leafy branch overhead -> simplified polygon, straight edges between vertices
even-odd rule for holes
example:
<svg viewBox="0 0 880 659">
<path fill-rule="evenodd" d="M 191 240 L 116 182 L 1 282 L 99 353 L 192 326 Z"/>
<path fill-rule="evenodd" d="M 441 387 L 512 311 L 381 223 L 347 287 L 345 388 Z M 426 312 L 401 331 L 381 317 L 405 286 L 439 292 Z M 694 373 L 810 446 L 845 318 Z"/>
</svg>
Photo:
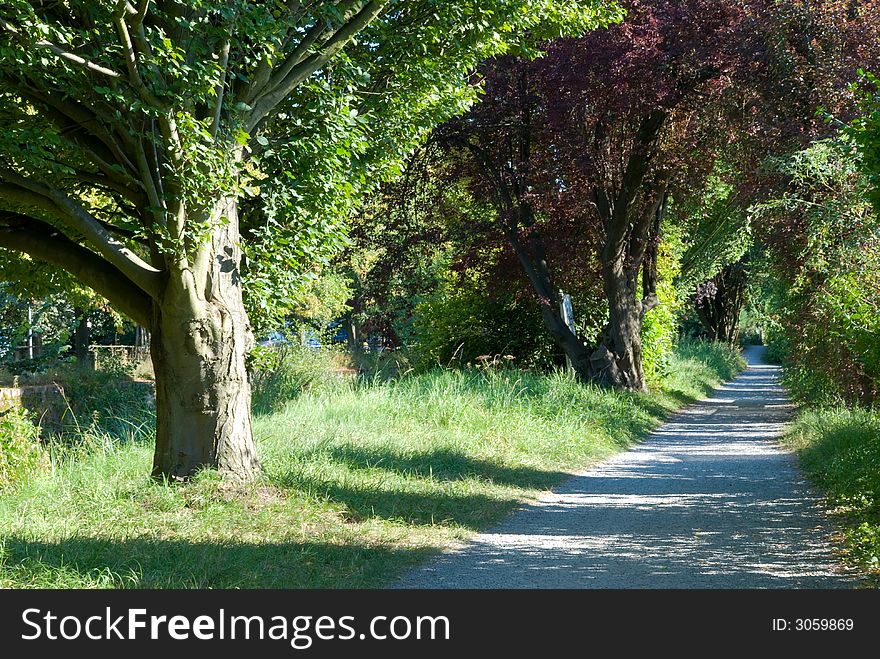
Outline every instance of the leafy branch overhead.
<svg viewBox="0 0 880 659">
<path fill-rule="evenodd" d="M 529 51 L 537 39 L 588 27 L 619 16 L 595 3 L 508 2 L 490 3 L 385 2 L 73 2 L 68 10 L 20 0 L 5 4 L 0 19 L 0 111 L 9 130 L 2 136 L 4 212 L 36 216 L 102 256 L 146 295 L 126 310 L 144 319 L 148 298 L 157 298 L 154 271 L 184 270 L 213 230 L 205 211 L 218 192 L 259 196 L 261 209 L 245 234 L 252 244 L 250 268 L 262 297 L 251 308 L 266 306 L 267 292 L 259 285 L 273 256 L 303 262 L 304 252 L 330 253 L 338 247 L 343 220 L 358 191 L 395 171 L 398 161 L 433 124 L 467 108 L 477 98 L 467 74 L 482 58 L 510 50 Z M 52 258 L 61 268 L 82 260 L 58 246 Z M 5 214 L 6 232 L 32 230 Z M 238 161 L 248 161 L 243 176 Z"/>
</svg>

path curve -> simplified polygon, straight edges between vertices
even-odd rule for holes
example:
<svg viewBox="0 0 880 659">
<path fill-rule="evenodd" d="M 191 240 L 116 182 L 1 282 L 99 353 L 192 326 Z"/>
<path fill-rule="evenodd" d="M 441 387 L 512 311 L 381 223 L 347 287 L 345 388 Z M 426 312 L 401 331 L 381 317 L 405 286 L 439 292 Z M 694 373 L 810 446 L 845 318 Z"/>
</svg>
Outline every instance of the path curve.
<svg viewBox="0 0 880 659">
<path fill-rule="evenodd" d="M 821 510 L 818 499 L 797 469 L 794 456 L 775 442 L 794 411 L 778 381 L 779 368 L 764 363 L 762 347 L 747 348 L 748 369 L 704 400 L 688 406 L 651 434 L 645 442 L 576 476 L 539 501 L 513 513 L 499 528 L 477 535 L 464 547 L 448 552 L 405 574 L 392 588 L 852 588 L 859 580 L 844 569 L 827 539 L 833 529 Z"/>
</svg>

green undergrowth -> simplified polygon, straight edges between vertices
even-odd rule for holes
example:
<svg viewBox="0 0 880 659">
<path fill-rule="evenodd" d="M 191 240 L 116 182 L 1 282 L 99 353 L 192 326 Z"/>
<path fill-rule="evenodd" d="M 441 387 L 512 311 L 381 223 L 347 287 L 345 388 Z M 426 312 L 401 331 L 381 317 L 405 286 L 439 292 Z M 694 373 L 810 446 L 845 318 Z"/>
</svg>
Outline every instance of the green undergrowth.
<svg viewBox="0 0 880 659">
<path fill-rule="evenodd" d="M 690 343 L 679 348 L 661 385 L 649 394 L 626 393 L 579 385 L 569 375 L 508 369 L 435 370 L 388 381 L 339 380 L 332 386 L 308 388 L 275 412 L 256 417 L 255 431 L 265 475 L 253 485 L 233 485 L 206 471 L 186 484 L 161 483 L 148 478 L 152 446 L 142 432 L 106 434 L 94 429 L 77 443 L 52 447 L 51 469 L 0 498 L 0 587 L 302 588 L 381 586 L 426 556 L 502 519 L 517 506 L 565 480 L 570 473 L 634 444 L 673 410 L 704 395 L 743 366 L 740 358 L 727 348 Z"/>
<path fill-rule="evenodd" d="M 826 494 L 831 514 L 838 520 L 849 557 L 876 578 L 880 578 L 880 412 L 866 409 L 837 407 L 806 409 L 785 434 L 785 442 L 798 452 L 801 464 L 808 478 Z"/>
</svg>

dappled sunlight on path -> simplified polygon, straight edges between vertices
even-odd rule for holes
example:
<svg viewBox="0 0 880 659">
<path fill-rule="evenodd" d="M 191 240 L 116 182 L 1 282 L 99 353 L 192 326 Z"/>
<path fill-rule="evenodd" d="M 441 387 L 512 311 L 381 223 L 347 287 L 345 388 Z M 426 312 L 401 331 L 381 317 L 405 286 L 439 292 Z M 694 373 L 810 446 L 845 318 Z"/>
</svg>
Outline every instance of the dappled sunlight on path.
<svg viewBox="0 0 880 659">
<path fill-rule="evenodd" d="M 851 587 L 858 582 L 844 571 L 827 538 L 831 531 L 813 493 L 797 470 L 793 456 L 779 447 L 775 441 L 794 410 L 778 382 L 779 368 L 763 363 L 761 348 L 747 350 L 748 369 L 705 400 L 691 405 L 655 431 L 644 443 L 575 477 L 534 504 L 524 507 L 496 529 L 476 536 L 467 546 L 443 555 L 404 576 L 395 587 L 424 588 L 804 588 Z"/>
</svg>

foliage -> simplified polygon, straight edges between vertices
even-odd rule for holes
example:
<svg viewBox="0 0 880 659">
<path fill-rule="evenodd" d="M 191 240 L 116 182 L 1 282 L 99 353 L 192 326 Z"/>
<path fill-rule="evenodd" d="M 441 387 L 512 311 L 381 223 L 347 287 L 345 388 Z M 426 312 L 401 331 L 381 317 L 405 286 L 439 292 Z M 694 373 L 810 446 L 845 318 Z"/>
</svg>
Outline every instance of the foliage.
<svg viewBox="0 0 880 659">
<path fill-rule="evenodd" d="M 724 163 L 720 163 L 713 174 L 706 180 L 704 188 L 699 194 L 687 196 L 682 200 L 676 200 L 671 209 L 674 224 L 685 237 L 684 253 L 681 258 L 681 272 L 676 278 L 676 285 L 682 296 L 691 296 L 698 285 L 714 277 L 724 266 L 734 263 L 744 255 L 752 243 L 752 233 L 748 214 L 738 195 L 737 187 L 729 180 L 735 172 L 725 171 Z"/>
<path fill-rule="evenodd" d="M 876 213 L 880 216 L 880 80 L 872 73 L 860 70 L 863 86 L 861 100 L 862 115 L 855 120 L 852 125 L 845 128 L 845 132 L 853 139 L 860 153 L 860 164 L 862 169 L 867 177 L 870 188 L 869 194 Z"/>
<path fill-rule="evenodd" d="M 258 446 L 266 474 L 261 482 L 235 486 L 206 471 L 186 484 L 171 484 L 146 477 L 151 450 L 145 442 L 113 441 L 96 432 L 73 448 L 55 450 L 53 472 L 0 499 L 0 587 L 268 588 L 381 587 L 430 554 L 501 520 L 516 507 L 566 479 L 569 474 L 634 443 L 678 405 L 703 396 L 727 376 L 702 358 L 722 349 L 693 345 L 689 357 L 674 357 L 675 364 L 662 389 L 647 396 L 582 386 L 565 374 L 503 369 L 434 370 L 389 381 L 309 390 L 278 413 L 256 419 Z"/>
<path fill-rule="evenodd" d="M 646 379 L 650 385 L 658 385 L 667 373 L 674 350 L 678 333 L 678 320 L 681 309 L 681 297 L 676 287 L 675 280 L 680 271 L 680 254 L 676 254 L 677 248 L 676 241 L 662 240 L 658 248 L 656 293 L 660 304 L 646 314 L 642 324 L 641 333 L 643 356 L 643 366 Z"/>
<path fill-rule="evenodd" d="M 45 471 L 49 465 L 48 454 L 40 443 L 39 429 L 33 423 L 28 412 L 18 407 L 0 412 L 0 494 L 5 494 L 14 488 L 21 486 L 29 479 Z"/>
<path fill-rule="evenodd" d="M 858 162 L 844 143 L 822 140 L 786 159 L 773 159 L 770 166 L 785 177 L 785 187 L 775 196 L 753 207 L 754 222 L 759 222 L 767 247 L 763 290 L 771 345 L 787 365 L 785 377 L 795 396 L 811 401 L 838 400 L 869 403 L 875 399 L 880 383 L 880 248 L 880 221 L 866 200 L 866 180 L 859 175 Z"/>
<path fill-rule="evenodd" d="M 27 333 L 29 328 L 39 337 L 46 351 L 57 354 L 70 335 L 73 313 L 68 297 L 64 294 L 52 293 L 41 299 L 32 300 L 20 297 L 12 292 L 16 288 L 10 282 L 0 282 L 0 361 L 9 361 L 13 349 L 22 345 L 26 342 Z M 30 306 L 31 318 L 29 322 L 28 311 Z"/>
<path fill-rule="evenodd" d="M 282 324 L 266 325 L 269 335 L 281 335 L 290 340 L 299 342 L 306 336 L 313 337 L 322 343 L 330 342 L 336 331 L 328 327 L 350 311 L 349 301 L 353 294 L 353 282 L 343 267 L 329 267 L 300 283 L 298 299 L 287 310 L 288 314 Z"/>
<path fill-rule="evenodd" d="M 833 408 L 809 409 L 803 412 L 785 434 L 784 442 L 799 452 L 800 461 L 808 476 L 826 495 L 833 514 L 844 527 L 843 534 L 852 559 L 876 574 L 880 574 L 880 415 L 876 410 Z"/>
<path fill-rule="evenodd" d="M 276 346 L 257 347 L 250 354 L 250 374 L 252 385 L 252 401 L 254 411 L 258 414 L 264 414 L 276 411 L 308 389 L 332 386 L 342 383 L 346 373 L 351 371 L 344 353 L 331 347 L 312 348 L 293 344 L 284 344 Z"/>
<path fill-rule="evenodd" d="M 540 309 L 533 299 L 516 292 L 499 290 L 478 277 L 464 274 L 416 306 L 413 327 L 414 350 L 418 356 L 418 363 L 422 368 L 438 365 L 446 366 L 474 364 L 496 357 L 520 368 L 530 367 L 547 368 L 555 363 L 556 352 L 542 329 Z"/>
</svg>

